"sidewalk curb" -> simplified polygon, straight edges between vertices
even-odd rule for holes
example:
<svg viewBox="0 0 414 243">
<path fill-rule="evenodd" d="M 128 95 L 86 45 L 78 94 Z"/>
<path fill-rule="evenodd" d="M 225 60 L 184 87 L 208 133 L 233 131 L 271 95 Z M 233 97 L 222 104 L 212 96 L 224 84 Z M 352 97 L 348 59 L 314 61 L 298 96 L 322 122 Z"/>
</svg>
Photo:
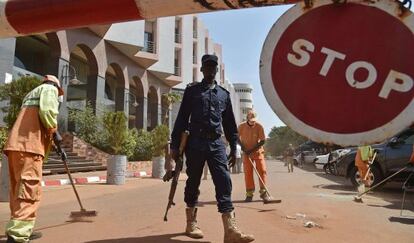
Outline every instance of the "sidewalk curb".
<svg viewBox="0 0 414 243">
<path fill-rule="evenodd" d="M 91 176 L 87 177 L 73 178 L 75 184 L 81 184 L 100 183 L 106 183 L 106 180 L 107 176 Z M 53 186 L 57 186 L 70 185 L 70 180 L 68 179 L 56 179 L 52 180 L 47 180 L 41 181 L 41 186 L 44 187 Z M 141 171 L 137 172 L 130 172 L 126 173 L 126 178 L 136 178 L 151 177 L 151 175 L 144 171 Z"/>
</svg>

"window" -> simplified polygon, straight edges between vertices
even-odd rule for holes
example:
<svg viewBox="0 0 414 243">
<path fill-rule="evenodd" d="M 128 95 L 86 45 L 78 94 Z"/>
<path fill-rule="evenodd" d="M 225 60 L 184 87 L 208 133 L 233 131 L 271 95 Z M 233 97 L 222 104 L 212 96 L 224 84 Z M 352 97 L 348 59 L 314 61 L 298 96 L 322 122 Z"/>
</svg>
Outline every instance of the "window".
<svg viewBox="0 0 414 243">
<path fill-rule="evenodd" d="M 198 30 L 197 22 L 198 22 L 196 17 L 194 17 L 193 22 L 193 38 L 197 38 L 198 37 L 197 28 Z"/>
<path fill-rule="evenodd" d="M 412 134 L 412 135 L 405 139 L 405 143 L 411 145 L 413 145 L 414 143 L 414 134 Z"/>
<path fill-rule="evenodd" d="M 174 75 L 179 76 L 181 76 L 181 51 L 180 49 L 176 49 L 175 51 L 174 64 Z"/>
<path fill-rule="evenodd" d="M 198 60 L 197 51 L 197 43 L 194 42 L 193 45 L 193 64 L 197 64 L 197 58 Z"/>
<path fill-rule="evenodd" d="M 253 101 L 250 99 L 240 99 L 240 103 L 241 102 L 251 103 Z"/>
<path fill-rule="evenodd" d="M 193 68 L 193 82 L 197 82 L 198 81 L 197 78 L 197 68 Z"/>
<path fill-rule="evenodd" d="M 175 43 L 181 43 L 181 19 L 179 19 L 177 18 L 175 22 Z"/>
<path fill-rule="evenodd" d="M 152 21 L 146 21 L 145 23 L 144 42 L 144 46 L 143 51 L 151 53 L 156 53 L 155 42 L 155 27 L 156 23 Z"/>
</svg>

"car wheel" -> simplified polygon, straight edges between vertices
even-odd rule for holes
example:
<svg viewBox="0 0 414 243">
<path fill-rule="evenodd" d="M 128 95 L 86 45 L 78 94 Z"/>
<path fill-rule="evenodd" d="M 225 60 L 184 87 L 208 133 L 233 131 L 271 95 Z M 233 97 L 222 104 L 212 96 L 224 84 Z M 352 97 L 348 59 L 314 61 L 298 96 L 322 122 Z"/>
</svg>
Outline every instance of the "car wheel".
<svg viewBox="0 0 414 243">
<path fill-rule="evenodd" d="M 371 166 L 371 169 L 368 176 L 368 180 L 370 181 L 370 186 L 376 185 L 377 184 L 381 181 L 382 177 L 382 176 L 379 169 L 375 166 Z M 351 183 L 356 187 L 360 186 L 361 180 L 358 169 L 354 166 L 351 171 L 350 176 Z"/>
</svg>

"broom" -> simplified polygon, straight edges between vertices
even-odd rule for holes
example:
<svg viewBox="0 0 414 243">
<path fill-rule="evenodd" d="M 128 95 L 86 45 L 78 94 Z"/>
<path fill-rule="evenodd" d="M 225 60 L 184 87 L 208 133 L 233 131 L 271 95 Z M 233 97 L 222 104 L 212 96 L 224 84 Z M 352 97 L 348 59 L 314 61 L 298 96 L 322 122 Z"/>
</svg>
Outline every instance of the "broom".
<svg viewBox="0 0 414 243">
<path fill-rule="evenodd" d="M 354 201 L 356 202 L 363 203 L 362 196 L 370 191 L 371 191 L 378 187 L 393 177 L 402 172 L 408 168 L 412 166 L 412 164 L 410 163 L 408 164 L 396 172 L 386 178 L 374 186 L 362 193 L 360 193 L 356 196 L 354 196 Z"/>
<path fill-rule="evenodd" d="M 272 204 L 281 203 L 282 200 L 278 199 L 273 199 L 273 198 L 270 193 L 268 189 L 260 175 L 259 172 L 258 172 L 255 164 L 251 159 L 249 155 L 246 155 L 249 161 L 253 167 L 254 170 L 260 181 L 264 187 L 266 191 L 266 192 L 271 199 L 272 200 L 264 201 L 262 202 L 265 204 Z"/>
<path fill-rule="evenodd" d="M 377 154 L 375 151 L 373 158 L 369 161 L 368 165 L 369 163 L 368 169 L 361 184 L 359 185 L 358 186 L 358 191 L 359 193 L 363 193 L 366 189 L 365 186 L 365 182 L 367 179 L 371 170 L 371 166 L 374 162 Z"/>
<path fill-rule="evenodd" d="M 56 144 L 58 145 L 55 145 L 55 149 L 58 154 L 61 158 L 63 162 L 64 166 L 69 178 L 70 182 L 75 194 L 80 207 L 80 211 L 73 211 L 70 213 L 70 217 L 73 218 L 92 217 L 97 216 L 97 211 L 93 210 L 86 210 L 83 206 L 82 204 L 76 188 L 73 181 L 70 170 L 69 169 L 67 163 L 67 158 L 66 154 L 62 148 L 61 149 L 60 144 Z"/>
</svg>

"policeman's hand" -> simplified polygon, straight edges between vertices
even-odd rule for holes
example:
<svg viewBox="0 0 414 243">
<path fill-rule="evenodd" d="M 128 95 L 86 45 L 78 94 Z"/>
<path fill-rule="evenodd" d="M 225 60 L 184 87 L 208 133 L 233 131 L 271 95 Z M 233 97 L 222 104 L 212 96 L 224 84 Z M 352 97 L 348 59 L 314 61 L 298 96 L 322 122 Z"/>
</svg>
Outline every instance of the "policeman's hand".
<svg viewBox="0 0 414 243">
<path fill-rule="evenodd" d="M 175 149 L 171 149 L 170 153 L 170 157 L 175 161 L 177 161 L 179 157 L 179 151 Z"/>
<path fill-rule="evenodd" d="M 165 175 L 163 177 L 163 181 L 166 182 L 170 181 L 175 175 L 175 171 L 169 170 L 167 170 Z"/>
<path fill-rule="evenodd" d="M 231 151 L 229 155 L 228 156 L 228 164 L 230 168 L 234 166 L 236 163 L 236 151 Z"/>
</svg>

